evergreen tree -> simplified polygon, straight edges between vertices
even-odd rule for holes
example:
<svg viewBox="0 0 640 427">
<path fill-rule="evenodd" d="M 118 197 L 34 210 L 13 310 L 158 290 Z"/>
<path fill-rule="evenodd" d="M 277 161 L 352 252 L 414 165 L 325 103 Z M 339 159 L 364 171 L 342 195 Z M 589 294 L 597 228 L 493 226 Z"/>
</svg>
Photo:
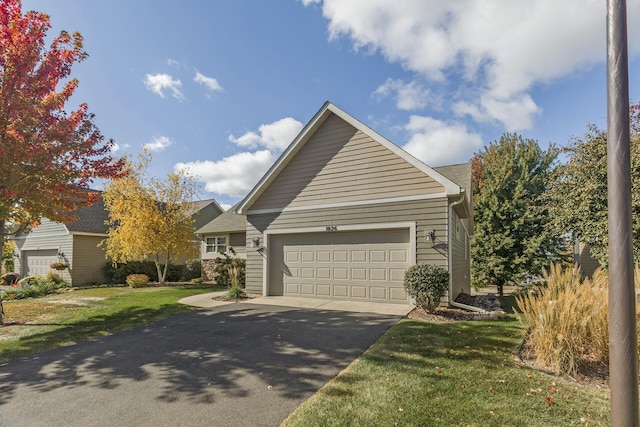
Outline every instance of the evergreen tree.
<svg viewBox="0 0 640 427">
<path fill-rule="evenodd" d="M 549 212 L 542 198 L 557 156 L 557 151 L 553 146 L 546 151 L 541 149 L 536 140 L 524 139 L 520 135 L 506 133 L 474 156 L 472 161 L 475 226 L 475 231 L 472 243 L 472 273 L 474 285 L 479 287 L 496 284 L 500 296 L 506 284 L 539 275 L 550 262 L 560 260 L 567 247 L 567 243 L 553 227 Z"/>
</svg>

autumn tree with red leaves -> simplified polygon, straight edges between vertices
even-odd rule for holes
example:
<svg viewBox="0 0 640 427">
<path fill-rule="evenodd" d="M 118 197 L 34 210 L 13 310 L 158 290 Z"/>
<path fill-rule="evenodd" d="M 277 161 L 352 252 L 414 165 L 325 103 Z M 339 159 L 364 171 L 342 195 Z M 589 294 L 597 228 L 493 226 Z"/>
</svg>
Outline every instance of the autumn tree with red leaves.
<svg viewBox="0 0 640 427">
<path fill-rule="evenodd" d="M 65 110 L 65 104 L 73 94 L 78 85 L 78 79 L 69 78 L 73 64 L 86 58 L 87 54 L 83 49 L 83 37 L 78 33 L 70 34 L 64 31 L 52 40 L 48 50 L 45 46 L 45 37 L 51 26 L 48 14 L 30 11 L 23 15 L 20 0 L 1 0 L 0 5 L 0 231 L 4 233 L 8 225 L 36 224 L 42 217 L 61 222 L 72 221 L 74 209 L 95 203 L 97 195 L 87 190 L 94 178 L 108 179 L 122 175 L 124 161 L 111 158 L 110 153 L 113 142 L 104 138 L 94 123 L 94 115 L 88 112 L 88 106 L 84 103 L 68 114 Z M 0 238 L 0 252 L 4 240 Z"/>
</svg>

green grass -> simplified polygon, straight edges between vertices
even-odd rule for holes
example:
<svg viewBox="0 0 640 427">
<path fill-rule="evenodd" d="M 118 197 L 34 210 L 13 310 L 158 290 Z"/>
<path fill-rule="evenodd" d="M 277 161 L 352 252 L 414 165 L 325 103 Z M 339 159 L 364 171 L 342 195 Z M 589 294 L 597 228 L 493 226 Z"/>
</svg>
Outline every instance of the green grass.
<svg viewBox="0 0 640 427">
<path fill-rule="evenodd" d="M 190 311 L 197 308 L 178 303 L 179 299 L 192 295 L 226 289 L 218 287 L 201 285 L 197 286 L 144 288 L 133 289 L 123 287 L 113 288 L 98 288 L 69 291 L 45 297 L 22 300 L 4 301 L 5 325 L 0 325 L 0 363 L 46 350 L 76 343 L 82 341 L 135 327 Z"/>
<path fill-rule="evenodd" d="M 507 320 L 494 322 L 475 322 L 435 323 L 406 319 L 391 328 L 379 341 L 285 420 L 283 426 L 530 426 L 610 425 L 608 391 L 551 376 L 528 368 L 516 360 L 515 351 L 522 338 L 523 328 L 511 315 Z"/>
</svg>

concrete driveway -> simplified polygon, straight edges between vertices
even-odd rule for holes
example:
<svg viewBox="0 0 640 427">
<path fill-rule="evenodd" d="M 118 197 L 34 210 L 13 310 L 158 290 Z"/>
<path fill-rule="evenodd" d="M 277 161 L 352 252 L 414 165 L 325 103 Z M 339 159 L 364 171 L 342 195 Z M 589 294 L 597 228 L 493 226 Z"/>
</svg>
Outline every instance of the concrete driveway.
<svg viewBox="0 0 640 427">
<path fill-rule="evenodd" d="M 344 368 L 399 320 L 402 316 L 240 303 L 233 303 L 204 309 L 124 332 L 10 362 L 0 367 L 0 426 L 202 426 L 277 426 L 292 411 Z"/>
</svg>

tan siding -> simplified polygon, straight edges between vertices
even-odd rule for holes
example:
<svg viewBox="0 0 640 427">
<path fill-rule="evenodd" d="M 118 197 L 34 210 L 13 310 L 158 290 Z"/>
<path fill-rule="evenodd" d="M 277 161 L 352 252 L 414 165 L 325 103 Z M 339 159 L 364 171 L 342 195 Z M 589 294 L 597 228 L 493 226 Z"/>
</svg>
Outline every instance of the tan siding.
<svg viewBox="0 0 640 427">
<path fill-rule="evenodd" d="M 73 285 L 76 286 L 91 283 L 106 283 L 108 279 L 104 274 L 103 270 L 107 262 L 105 251 L 102 247 L 97 246 L 105 237 L 75 235 L 73 242 L 73 260 L 69 270 L 73 279 Z"/>
<path fill-rule="evenodd" d="M 452 253 L 451 268 L 453 299 L 461 292 L 470 294 L 470 256 L 469 237 L 463 223 L 455 212 L 451 212 L 450 220 L 451 232 L 451 246 Z"/>
<path fill-rule="evenodd" d="M 251 241 L 255 237 L 263 238 L 263 232 L 267 229 L 271 231 L 281 229 L 350 225 L 389 223 L 413 221 L 417 223 L 416 232 L 416 257 L 418 263 L 429 263 L 446 267 L 448 254 L 446 237 L 447 225 L 447 210 L 448 206 L 446 197 L 428 200 L 399 203 L 388 203 L 365 206 L 345 207 L 338 209 L 316 209 L 308 211 L 302 211 L 270 214 L 248 215 L 247 234 L 247 241 Z M 263 258 L 256 250 L 247 250 L 247 291 L 261 293 L 263 288 Z M 436 229 L 436 237 L 437 241 L 435 245 L 425 242 L 425 231 Z"/>
<path fill-rule="evenodd" d="M 252 210 L 314 205 L 397 197 L 440 193 L 444 190 L 441 185 L 394 153 L 351 126 L 335 115 L 331 115 L 319 128 L 274 180 L 262 196 L 251 206 Z"/>
<path fill-rule="evenodd" d="M 579 253 L 576 262 L 580 266 L 583 275 L 588 277 L 592 277 L 596 269 L 600 267 L 599 263 L 596 259 L 592 257 L 589 245 L 581 242 L 579 245 Z"/>
<path fill-rule="evenodd" d="M 246 233 L 230 233 L 229 236 L 229 245 L 235 248 L 240 247 L 245 247 L 246 245 Z"/>
</svg>

